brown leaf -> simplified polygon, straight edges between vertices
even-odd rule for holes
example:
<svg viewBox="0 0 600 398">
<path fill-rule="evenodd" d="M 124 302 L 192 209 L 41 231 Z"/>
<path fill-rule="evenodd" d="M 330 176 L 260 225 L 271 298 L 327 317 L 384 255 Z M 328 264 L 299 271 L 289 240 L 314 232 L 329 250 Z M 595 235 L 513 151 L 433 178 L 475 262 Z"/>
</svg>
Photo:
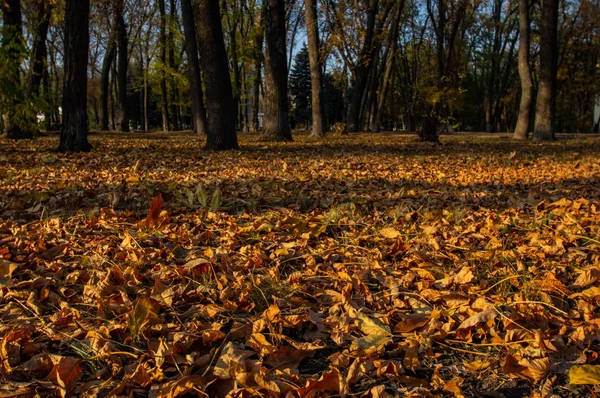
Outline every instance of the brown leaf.
<svg viewBox="0 0 600 398">
<path fill-rule="evenodd" d="M 600 269 L 596 268 L 592 268 L 585 270 L 579 275 L 575 281 L 571 286 L 574 289 L 581 289 L 589 286 L 597 282 L 600 278 Z"/>
<path fill-rule="evenodd" d="M 82 374 L 82 369 L 80 365 L 83 361 L 82 360 L 70 357 L 57 357 L 53 357 L 54 367 L 51 372 L 47 377 L 47 379 L 59 387 L 59 390 L 63 398 L 68 396 L 70 392 L 74 390 Z"/>
<path fill-rule="evenodd" d="M 490 308 L 474 315 L 462 322 L 458 329 L 464 329 L 472 327 L 480 323 L 484 323 L 496 318 L 498 314 L 495 308 Z"/>
<path fill-rule="evenodd" d="M 254 333 L 247 339 L 247 344 L 255 350 L 260 356 L 264 356 L 272 354 L 277 348 L 269 342 L 263 334 L 259 333 Z"/>
<path fill-rule="evenodd" d="M 45 251 L 41 254 L 38 257 L 46 261 L 51 261 L 59 257 L 64 255 L 66 253 L 68 246 L 68 244 L 62 244 L 60 245 L 54 246 L 54 247 Z"/>
<path fill-rule="evenodd" d="M 0 259 L 0 277 L 2 277 L 11 278 L 14 271 L 18 268 L 19 264 L 2 259 Z"/>
<path fill-rule="evenodd" d="M 335 393 L 340 391 L 341 375 L 337 368 L 333 368 L 332 370 L 323 373 L 321 377 L 317 380 L 309 380 L 306 386 L 297 390 L 297 392 L 300 398 L 317 398 L 322 393 Z"/>
<path fill-rule="evenodd" d="M 158 304 L 154 300 L 146 298 L 141 298 L 136 301 L 133 311 L 129 316 L 129 328 L 132 335 L 136 337 L 139 335 L 144 328 L 160 322 L 160 318 L 158 314 L 159 308 Z"/>
<path fill-rule="evenodd" d="M 545 377 L 549 371 L 550 367 L 550 362 L 548 358 L 535 359 L 531 360 L 523 359 L 519 361 L 513 356 L 509 354 L 506 358 L 503 368 L 504 373 L 528 380 L 534 383 L 537 383 Z"/>
<path fill-rule="evenodd" d="M 426 315 L 420 314 L 412 314 L 410 315 L 406 315 L 403 320 L 396 324 L 394 328 L 394 333 L 407 333 L 421 328 L 425 326 L 429 321 L 431 317 Z"/>
</svg>

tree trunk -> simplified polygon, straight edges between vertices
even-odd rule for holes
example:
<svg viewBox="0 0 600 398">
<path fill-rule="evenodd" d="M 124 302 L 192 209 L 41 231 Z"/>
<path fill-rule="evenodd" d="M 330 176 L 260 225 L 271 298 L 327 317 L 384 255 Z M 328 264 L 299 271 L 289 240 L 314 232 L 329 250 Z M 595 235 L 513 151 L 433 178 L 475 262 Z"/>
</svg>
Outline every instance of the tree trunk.
<svg viewBox="0 0 600 398">
<path fill-rule="evenodd" d="M 0 2 L 0 6 L 2 10 L 3 16 L 2 36 L 1 41 L 3 50 L 6 54 L 8 60 L 5 73 L 6 79 L 6 86 L 1 94 L 4 98 L 5 111 L 4 120 L 4 127 L 8 138 L 17 139 L 31 139 L 33 136 L 31 129 L 23 128 L 23 121 L 17 119 L 16 106 L 23 103 L 24 97 L 21 87 L 20 80 L 20 62 L 21 54 L 25 45 L 22 30 L 22 21 L 21 4 L 20 0 L 6 0 Z"/>
<path fill-rule="evenodd" d="M 255 73 L 254 86 L 253 88 L 252 113 L 251 121 L 252 125 L 252 131 L 257 132 L 261 129 L 259 117 L 260 105 L 260 92 L 262 76 L 261 72 L 262 66 L 263 33 L 261 33 L 256 40 L 256 56 L 254 69 Z"/>
<path fill-rule="evenodd" d="M 175 0 L 170 0 L 170 14 L 168 30 L 167 43 L 168 49 L 167 58 L 168 65 L 171 75 L 170 105 L 171 119 L 171 125 L 173 130 L 177 131 L 181 130 L 181 124 L 179 108 L 179 94 L 175 77 L 176 68 L 175 59 L 175 51 L 174 32 L 177 22 L 177 17 L 175 4 Z"/>
<path fill-rule="evenodd" d="M 285 18 L 285 0 L 263 0 L 263 24 L 265 31 L 265 74 L 264 97 L 264 126 L 262 138 L 268 141 L 293 141 L 289 122 L 289 109 L 287 92 L 288 88 L 287 73 Z"/>
<path fill-rule="evenodd" d="M 529 0 L 519 0 L 519 76 L 521 80 L 521 102 L 519 106 L 519 115 L 517 121 L 517 126 L 515 127 L 514 138 L 521 140 L 526 140 L 529 136 L 529 123 L 531 111 L 531 100 L 533 97 L 533 83 L 531 79 L 531 70 L 529 66 Z"/>
<path fill-rule="evenodd" d="M 87 139 L 87 75 L 89 40 L 89 16 L 90 4 L 89 0 L 66 0 L 64 44 L 64 63 L 65 73 L 63 89 L 63 121 L 61 130 L 59 152 L 75 152 L 88 151 L 92 148 Z"/>
<path fill-rule="evenodd" d="M 237 149 L 238 147 L 235 125 L 233 95 L 228 66 L 227 54 L 224 42 L 219 5 L 219 0 L 196 0 L 196 15 L 198 43 L 201 55 L 200 63 L 204 77 L 207 101 L 207 134 L 206 149 L 215 150 Z"/>
<path fill-rule="evenodd" d="M 115 6 L 115 22 L 118 51 L 118 106 L 117 127 L 119 132 L 129 132 L 129 122 L 127 114 L 127 82 L 128 60 L 128 42 L 127 31 L 124 19 L 124 0 L 117 0 Z"/>
<path fill-rule="evenodd" d="M 161 75 L 160 79 L 161 103 L 162 125 L 164 133 L 165 132 L 169 131 L 169 101 L 168 97 L 166 77 L 167 57 L 167 45 L 166 22 L 165 0 L 158 0 L 160 16 L 160 30 L 159 39 L 160 51 Z"/>
<path fill-rule="evenodd" d="M 533 135 L 533 139 L 537 141 L 554 140 L 555 136 L 556 85 L 558 61 L 558 12 L 559 0 L 542 0 L 542 14 L 540 34 L 540 56 L 539 85 L 536 103 L 535 125 Z"/>
<path fill-rule="evenodd" d="M 110 130 L 109 121 L 110 118 L 108 101 L 110 89 L 110 71 L 116 51 L 115 43 L 112 37 L 110 37 L 106 52 L 104 57 L 101 71 L 100 86 L 100 99 L 102 111 L 101 130 L 106 131 Z"/>
<path fill-rule="evenodd" d="M 383 111 L 392 75 L 394 65 L 397 54 L 396 54 L 398 42 L 398 33 L 405 4 L 405 0 L 401 0 L 392 21 L 392 28 L 390 32 L 390 40 L 391 42 L 382 84 L 381 91 L 379 95 L 373 132 L 380 134 L 383 115 Z"/>
<path fill-rule="evenodd" d="M 234 21 L 229 28 L 230 58 L 232 70 L 232 78 L 233 87 L 232 85 L 234 105 L 236 112 L 236 129 L 239 129 L 241 125 L 241 98 L 240 91 L 241 83 L 240 68 L 238 60 L 238 53 L 236 36 L 237 30 L 237 21 Z"/>
<path fill-rule="evenodd" d="M 370 67 L 370 55 L 372 52 L 372 48 L 378 4 L 378 0 L 369 0 L 368 17 L 365 38 L 355 69 L 355 78 L 351 100 L 347 118 L 346 132 L 358 132 L 360 128 L 361 103 L 369 75 Z"/>
<path fill-rule="evenodd" d="M 308 47 L 310 67 L 311 85 L 312 113 L 312 132 L 311 136 L 316 137 L 324 137 L 325 135 L 323 120 L 323 97 L 322 92 L 323 84 L 322 80 L 319 46 L 318 18 L 317 11 L 317 0 L 305 0 L 305 11 L 306 27 L 308 38 Z"/>
<path fill-rule="evenodd" d="M 52 9 L 52 3 L 48 3 L 40 0 L 37 4 L 37 12 L 35 24 L 35 32 L 33 40 L 33 44 L 31 60 L 31 70 L 27 90 L 27 98 L 30 99 L 40 94 L 40 89 L 47 60 L 47 50 L 46 41 Z"/>
<path fill-rule="evenodd" d="M 192 4 L 191 0 L 182 0 L 181 3 L 186 52 L 188 60 L 188 73 L 190 84 L 190 94 L 192 118 L 194 130 L 195 133 L 206 134 L 206 111 L 204 105 L 203 93 L 198 55 L 198 48 Z"/>
</svg>

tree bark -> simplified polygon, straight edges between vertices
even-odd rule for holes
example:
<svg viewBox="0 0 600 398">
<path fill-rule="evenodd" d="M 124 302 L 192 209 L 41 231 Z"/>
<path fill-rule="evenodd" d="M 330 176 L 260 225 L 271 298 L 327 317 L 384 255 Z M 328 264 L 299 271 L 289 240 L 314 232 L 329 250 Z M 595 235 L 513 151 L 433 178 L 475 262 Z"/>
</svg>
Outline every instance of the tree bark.
<svg viewBox="0 0 600 398">
<path fill-rule="evenodd" d="M 4 126 L 7 138 L 16 139 L 31 139 L 33 136 L 31 129 L 22 128 L 23 121 L 17 119 L 16 106 L 23 104 L 24 100 L 24 96 L 21 88 L 20 69 L 20 64 L 21 54 L 24 46 L 24 42 L 22 30 L 22 21 L 21 4 L 20 0 L 6 0 L 0 2 L 0 8 L 2 9 L 3 17 L 2 36 L 1 41 L 3 49 L 6 53 L 8 60 L 5 73 L 5 82 L 6 86 L 1 94 L 4 98 L 5 105 Z"/>
<path fill-rule="evenodd" d="M 263 24 L 265 31 L 265 74 L 264 97 L 264 126 L 262 139 L 268 141 L 293 141 L 289 121 L 289 116 L 287 70 L 286 47 L 285 18 L 285 0 L 263 0 Z"/>
<path fill-rule="evenodd" d="M 310 68 L 311 84 L 312 114 L 312 131 L 311 136 L 316 137 L 324 137 L 325 133 L 323 121 L 323 99 L 322 90 L 323 86 L 321 70 L 321 66 L 319 48 L 319 40 L 317 6 L 317 0 L 305 0 L 305 11 L 306 27 L 308 38 L 308 47 Z"/>
<path fill-rule="evenodd" d="M 106 131 L 110 130 L 109 121 L 110 118 L 109 111 L 108 101 L 110 89 L 110 71 L 115 54 L 116 47 L 113 38 L 111 37 L 104 57 L 101 71 L 100 86 L 100 99 L 102 111 L 101 130 Z"/>
<path fill-rule="evenodd" d="M 514 133 L 514 139 L 528 139 L 529 135 L 530 117 L 533 93 L 533 86 L 529 61 L 530 33 L 529 0 L 519 0 L 519 28 L 520 34 L 518 56 L 518 67 L 521 85 L 521 99 L 518 114 L 518 118 Z"/>
<path fill-rule="evenodd" d="M 166 17 L 165 0 L 158 0 L 160 16 L 160 32 L 159 37 L 161 70 L 160 75 L 160 79 L 161 105 L 162 123 L 163 131 L 165 132 L 169 131 L 169 101 L 167 89 L 166 75 L 167 59 L 167 45 L 166 22 Z"/>
<path fill-rule="evenodd" d="M 205 148 L 211 150 L 218 150 L 237 149 L 238 147 L 235 125 L 233 95 L 227 60 L 227 53 L 225 48 L 218 0 L 196 0 L 196 15 L 198 43 L 201 55 L 200 63 L 204 77 L 207 101 L 207 139 Z"/>
<path fill-rule="evenodd" d="M 390 32 L 390 42 L 391 40 L 390 48 L 383 79 L 381 91 L 379 95 L 373 131 L 377 133 L 381 132 L 381 127 L 383 115 L 383 111 L 392 74 L 394 64 L 397 54 L 396 55 L 398 40 L 398 33 L 400 26 L 401 18 L 404 8 L 405 0 L 401 0 L 396 11 L 396 13 L 392 22 L 392 28 Z"/>
<path fill-rule="evenodd" d="M 118 49 L 118 110 L 117 123 L 118 131 L 123 132 L 129 132 L 129 121 L 127 113 L 127 83 L 128 61 L 128 40 L 127 31 L 124 19 L 124 0 L 117 0 L 115 6 L 115 20 L 116 34 Z"/>
<path fill-rule="evenodd" d="M 252 123 L 252 131 L 257 132 L 261 129 L 259 117 L 260 105 L 260 91 L 262 83 L 262 66 L 263 32 L 256 38 L 256 45 L 255 49 L 256 55 L 254 70 L 255 75 L 254 82 L 253 91 L 251 125 Z"/>
<path fill-rule="evenodd" d="M 355 69 L 355 78 L 350 105 L 348 113 L 346 131 L 349 132 L 358 132 L 360 128 L 361 103 L 369 75 L 370 67 L 370 55 L 372 52 L 372 48 L 378 4 L 378 0 L 369 0 L 369 5 L 365 38 Z"/>
<path fill-rule="evenodd" d="M 40 89 L 47 60 L 47 50 L 46 41 L 53 4 L 45 1 L 39 1 L 37 4 L 37 9 L 35 25 L 35 32 L 33 40 L 33 44 L 31 60 L 31 70 L 27 90 L 27 98 L 31 99 L 35 96 L 39 96 Z"/>
<path fill-rule="evenodd" d="M 88 151 L 92 148 L 87 139 L 87 74 L 89 39 L 89 16 L 90 4 L 89 0 L 66 0 L 64 44 L 64 63 L 65 73 L 63 89 L 63 121 L 61 130 L 59 152 L 75 152 Z"/>
<path fill-rule="evenodd" d="M 554 140 L 556 124 L 555 118 L 556 104 L 556 86 L 558 62 L 558 12 L 559 0 L 542 0 L 542 14 L 540 34 L 540 56 L 539 85 L 536 103 L 535 125 L 533 135 L 533 140 L 540 141 Z"/>
<path fill-rule="evenodd" d="M 206 134 L 206 111 L 204 105 L 203 93 L 198 55 L 198 45 L 196 35 L 196 31 L 192 4 L 191 0 L 181 0 L 185 45 L 188 61 L 188 73 L 190 84 L 190 94 L 192 117 L 194 132 L 201 134 Z"/>
<path fill-rule="evenodd" d="M 175 0 L 170 0 L 170 13 L 167 39 L 168 53 L 167 52 L 168 60 L 167 60 L 171 75 L 170 99 L 171 125 L 173 130 L 177 131 L 181 130 L 181 122 L 179 106 L 179 92 L 175 78 L 175 74 L 177 67 L 175 63 L 175 53 L 174 30 L 177 23 L 177 18 Z"/>
</svg>

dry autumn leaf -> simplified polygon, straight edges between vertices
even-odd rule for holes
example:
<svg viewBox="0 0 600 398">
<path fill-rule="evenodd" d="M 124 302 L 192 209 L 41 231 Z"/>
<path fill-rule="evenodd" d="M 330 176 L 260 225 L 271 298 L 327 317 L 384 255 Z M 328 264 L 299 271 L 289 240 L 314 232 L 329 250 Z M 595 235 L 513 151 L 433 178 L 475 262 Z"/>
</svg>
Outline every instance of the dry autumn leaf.
<svg viewBox="0 0 600 398">
<path fill-rule="evenodd" d="M 396 229 L 391 227 L 387 227 L 380 230 L 380 234 L 384 237 L 390 239 L 395 239 L 401 236 L 401 233 L 397 230 Z"/>
<path fill-rule="evenodd" d="M 575 365 L 569 369 L 569 383 L 576 385 L 596 385 L 600 384 L 600 365 Z"/>
<path fill-rule="evenodd" d="M 58 137 L 51 135 L 18 144 L 0 137 L 0 370 L 5 384 L 12 381 L 11 390 L 0 387 L 0 396 L 210 396 L 324 397 L 329 396 L 483 396 L 490 391 L 507 396 L 578 397 L 582 392 L 600 394 L 593 372 L 598 361 L 600 326 L 597 315 L 600 251 L 596 228 L 600 224 L 599 147 L 594 139 L 561 140 L 550 145 L 485 138 L 475 142 L 461 134 L 443 137 L 444 145 L 431 147 L 400 135 L 353 135 L 329 138 L 326 146 L 299 136 L 295 142 L 275 145 L 255 142 L 253 136 L 243 135 L 241 152 L 199 152 L 205 138 L 185 133 L 121 134 L 93 134 L 94 152 L 76 156 L 49 152 Z M 587 385 L 569 385 L 568 372 Z M 312 177 L 303 183 L 297 176 L 301 174 Z"/>
</svg>

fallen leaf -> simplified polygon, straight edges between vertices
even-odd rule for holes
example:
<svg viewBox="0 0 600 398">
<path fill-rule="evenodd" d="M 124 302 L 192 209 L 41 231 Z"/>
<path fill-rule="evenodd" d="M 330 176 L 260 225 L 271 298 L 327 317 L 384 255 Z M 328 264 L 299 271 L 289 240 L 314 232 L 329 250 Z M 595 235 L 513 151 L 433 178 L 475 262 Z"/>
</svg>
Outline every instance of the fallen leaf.
<svg viewBox="0 0 600 398">
<path fill-rule="evenodd" d="M 570 368 L 569 373 L 569 383 L 576 385 L 596 385 L 600 384 L 600 365 L 577 365 Z"/>
</svg>

